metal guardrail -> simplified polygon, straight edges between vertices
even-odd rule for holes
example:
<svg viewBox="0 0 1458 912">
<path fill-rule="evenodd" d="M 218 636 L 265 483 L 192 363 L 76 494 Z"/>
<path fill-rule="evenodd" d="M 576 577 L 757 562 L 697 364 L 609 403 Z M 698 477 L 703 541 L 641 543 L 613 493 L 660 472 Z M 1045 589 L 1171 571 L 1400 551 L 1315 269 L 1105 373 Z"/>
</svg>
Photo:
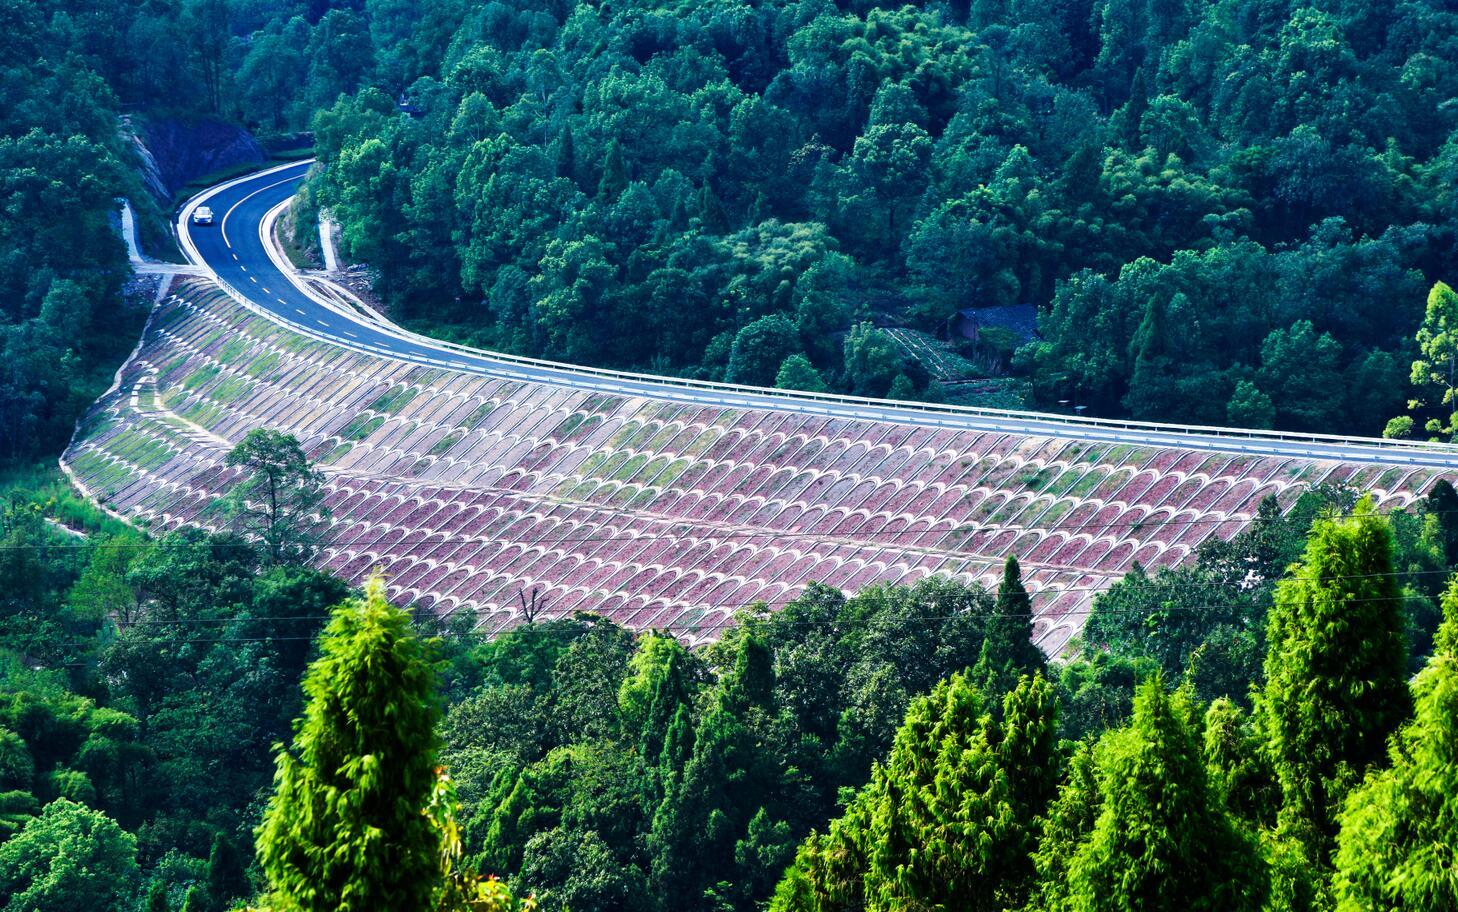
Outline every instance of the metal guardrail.
<svg viewBox="0 0 1458 912">
<path fill-rule="evenodd" d="M 746 397 L 818 402 L 854 407 L 1041 423 L 1065 426 L 1190 436 L 1264 440 L 1275 442 L 1308 443 L 1330 446 L 1358 446 L 1372 448 L 1402 448 L 1452 454 L 1458 462 L 1458 444 L 1424 441 L 1302 433 L 1195 425 L 1175 425 L 1141 421 L 1067 416 L 1061 414 L 863 397 L 758 387 L 605 369 L 470 348 L 420 335 L 395 326 L 397 336 L 420 344 L 481 358 L 556 372 L 603 377 L 650 386 L 667 386 L 731 394 Z"/>
<path fill-rule="evenodd" d="M 601 391 L 652 397 L 661 389 L 660 399 L 742 408 L 798 407 L 796 411 L 862 420 L 894 420 L 896 414 L 947 419 L 936 424 L 947 427 L 969 427 L 965 419 L 1018 422 L 1032 426 L 1028 431 L 1055 434 L 1061 428 L 1097 439 L 1150 446 L 1175 445 L 1180 441 L 1229 441 L 1233 450 L 1237 441 L 1274 444 L 1304 444 L 1329 450 L 1324 453 L 1287 454 L 1340 460 L 1340 447 L 1388 454 L 1392 462 L 1415 462 L 1414 454 L 1448 456 L 1458 468 L 1458 445 L 1435 442 L 1294 433 L 1073 417 L 1054 414 L 789 391 L 610 370 L 479 350 L 435 340 L 388 324 L 398 331 L 390 335 L 428 347 L 510 367 L 517 366 L 548 372 L 548 376 L 506 375 L 508 379 L 553 383 L 552 373 L 562 375 L 564 386 L 572 386 L 571 378 L 597 378 L 618 385 Z M 324 333 L 261 306 L 215 274 L 209 278 L 243 308 L 310 338 L 348 349 L 434 369 L 463 369 L 472 365 L 431 360 Z M 711 393 L 710 397 L 669 396 L 669 391 Z M 1121 437 L 1137 433 L 1146 439 L 1130 441 Z M 827 406 L 819 409 L 809 407 L 811 403 Z"/>
<path fill-rule="evenodd" d="M 482 360 L 575 377 L 599 378 L 635 387 L 624 391 L 652 397 L 654 388 L 702 391 L 740 401 L 706 400 L 706 404 L 733 404 L 745 407 L 775 408 L 778 401 L 788 404 L 819 403 L 836 409 L 804 410 L 855 417 L 855 410 L 875 410 L 884 419 L 886 412 L 965 419 L 1018 422 L 1075 430 L 1133 433 L 1165 437 L 1298 444 L 1335 448 L 1358 448 L 1371 451 L 1414 452 L 1451 456 L 1458 468 L 1458 444 L 1437 442 L 1291 432 L 1069 416 L 1051 413 L 883 399 L 776 389 L 607 369 L 472 348 L 412 332 L 382 319 L 372 327 L 389 335 L 425 347 Z M 209 270 L 210 278 L 245 308 L 317 340 L 426 367 L 450 368 L 462 365 L 438 363 L 328 335 L 261 306 Z M 298 161 L 204 190 L 183 207 L 184 216 L 197 201 L 227 186 L 305 162 Z M 179 218 L 179 240 L 191 260 L 206 267 Z M 320 304 L 337 313 L 345 313 L 312 295 Z"/>
</svg>

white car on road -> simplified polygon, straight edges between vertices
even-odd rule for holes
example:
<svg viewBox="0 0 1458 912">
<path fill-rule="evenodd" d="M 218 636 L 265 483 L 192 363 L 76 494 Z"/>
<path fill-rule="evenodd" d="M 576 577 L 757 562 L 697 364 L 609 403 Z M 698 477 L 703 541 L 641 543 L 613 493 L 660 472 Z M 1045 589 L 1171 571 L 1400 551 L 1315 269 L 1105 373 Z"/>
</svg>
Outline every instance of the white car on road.
<svg viewBox="0 0 1458 912">
<path fill-rule="evenodd" d="M 199 206 L 193 210 L 192 217 L 192 221 L 194 225 L 204 226 L 213 224 L 214 215 L 210 207 L 204 206 Z"/>
</svg>

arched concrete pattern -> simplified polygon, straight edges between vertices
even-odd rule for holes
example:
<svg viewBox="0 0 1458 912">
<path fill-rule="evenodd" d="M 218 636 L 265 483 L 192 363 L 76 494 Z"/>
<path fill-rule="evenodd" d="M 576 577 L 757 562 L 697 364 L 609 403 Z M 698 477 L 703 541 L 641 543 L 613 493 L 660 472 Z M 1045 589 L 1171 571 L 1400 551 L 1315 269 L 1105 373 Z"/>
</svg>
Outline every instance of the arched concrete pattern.
<svg viewBox="0 0 1458 912">
<path fill-rule="evenodd" d="M 1138 560 L 1158 564 L 1180 560 L 1209 535 L 1229 536 L 1245 524 L 1261 494 L 1293 498 L 1299 477 L 1365 481 L 1390 503 L 1410 500 L 1432 472 L 1126 447 L 663 403 L 411 367 L 305 340 L 192 287 L 165 308 L 118 391 L 101 405 L 117 425 L 79 440 L 66 456 L 72 470 L 99 481 L 123 512 L 170 525 L 206 522 L 206 508 L 237 474 L 218 469 L 224 447 L 255 426 L 283 420 L 327 465 L 335 533 L 320 560 L 355 577 L 386 566 L 395 591 L 441 612 L 474 611 L 485 628 L 513 622 L 515 595 L 528 585 L 549 588 L 559 602 L 617 612 L 636 626 L 704 618 L 769 591 L 786 598 L 812 579 L 854 588 L 875 582 L 914 581 L 949 565 L 962 575 L 994 581 L 1002 555 L 1017 553 L 1048 617 L 1038 628 L 1045 646 L 1074 628 L 1090 593 L 1059 590 L 1078 572 L 1092 591 Z"/>
</svg>

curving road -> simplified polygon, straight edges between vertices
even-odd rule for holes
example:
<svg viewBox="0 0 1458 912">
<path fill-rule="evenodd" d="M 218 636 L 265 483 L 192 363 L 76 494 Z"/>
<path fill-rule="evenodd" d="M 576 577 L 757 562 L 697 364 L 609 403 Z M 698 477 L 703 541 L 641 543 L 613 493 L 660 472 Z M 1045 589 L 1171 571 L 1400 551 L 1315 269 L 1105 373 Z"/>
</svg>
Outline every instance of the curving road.
<svg viewBox="0 0 1458 912">
<path fill-rule="evenodd" d="M 798 412 L 917 425 L 1225 452 L 1448 468 L 1458 467 L 1458 446 L 1112 421 L 1076 420 L 1064 416 L 787 393 L 599 370 L 474 350 L 435 341 L 333 303 L 309 289 L 263 240 L 263 232 L 292 197 L 313 161 L 301 161 L 221 184 L 196 196 L 182 208 L 177 225 L 182 248 L 192 262 L 210 272 L 246 304 L 302 332 L 350 348 L 408 362 L 491 376 L 595 391 L 709 405 Z M 189 218 L 194 206 L 208 204 L 216 214 L 213 226 L 193 226 Z"/>
</svg>

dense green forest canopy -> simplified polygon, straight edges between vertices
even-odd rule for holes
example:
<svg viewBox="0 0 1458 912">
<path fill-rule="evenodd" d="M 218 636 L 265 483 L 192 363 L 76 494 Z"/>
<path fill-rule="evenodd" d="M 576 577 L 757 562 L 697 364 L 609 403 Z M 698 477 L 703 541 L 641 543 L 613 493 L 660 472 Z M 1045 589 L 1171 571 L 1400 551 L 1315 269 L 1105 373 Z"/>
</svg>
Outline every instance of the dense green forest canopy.
<svg viewBox="0 0 1458 912">
<path fill-rule="evenodd" d="M 926 381 L 878 331 L 850 331 L 863 319 L 901 319 L 940 333 L 959 307 L 1036 304 L 1042 338 L 1018 354 L 1040 404 L 1073 399 L 1104 415 L 1377 434 L 1402 405 L 1425 293 L 1455 256 L 1458 19 L 1444 2 L 1163 2 L 1092 0 L 927 3 L 723 2 L 582 5 L 499 2 L 368 3 L 348 17 L 365 88 L 314 119 L 323 171 L 313 182 L 313 203 L 333 208 L 353 256 L 373 266 L 386 296 L 419 322 L 510 350 L 606 365 L 647 367 L 717 379 L 831 387 L 871 395 L 926 395 Z M 272 124 L 277 102 L 245 109 L 245 116 Z M 280 98 L 308 95 L 302 67 Z"/>
<path fill-rule="evenodd" d="M 123 242 L 110 225 L 117 196 L 146 197 L 132 168 L 134 160 L 119 131 L 116 97 L 107 82 L 76 51 L 88 32 L 79 27 L 66 31 L 49 25 L 45 4 L 6 1 L 0 7 L 5 26 L 0 41 L 0 247 L 0 463 L 59 450 L 68 438 L 75 418 L 99 391 L 91 381 L 130 348 L 141 322 L 121 307 L 121 287 L 128 273 Z"/>
<path fill-rule="evenodd" d="M 119 304 L 123 249 L 103 228 L 117 196 L 148 207 L 119 115 L 236 118 L 262 135 L 314 128 L 322 163 L 300 210 L 333 209 L 352 257 L 371 266 L 381 294 L 419 328 L 518 352 L 716 379 L 909 398 L 983 396 L 931 382 L 926 368 L 876 325 L 900 323 L 945 336 L 962 308 L 1034 305 L 1041 337 L 1022 347 L 1007 332 L 989 331 L 964 353 L 995 373 L 1009 366 L 1030 381 L 1022 401 L 1047 408 L 1074 402 L 1102 415 L 1377 435 L 1412 397 L 1424 403 L 1398 433 L 1426 426 L 1441 397 L 1407 389 L 1411 362 L 1433 358 L 1415 339 L 1426 293 L 1458 254 L 1457 14 L 1439 0 L 1219 2 L 957 0 L 919 5 L 772 0 L 586 5 L 450 0 L 6 0 L 5 109 L 0 120 L 3 377 L 0 392 L 0 458 L 52 451 L 135 331 L 137 316 Z M 1446 411 L 1431 433 L 1452 433 Z"/>
</svg>

